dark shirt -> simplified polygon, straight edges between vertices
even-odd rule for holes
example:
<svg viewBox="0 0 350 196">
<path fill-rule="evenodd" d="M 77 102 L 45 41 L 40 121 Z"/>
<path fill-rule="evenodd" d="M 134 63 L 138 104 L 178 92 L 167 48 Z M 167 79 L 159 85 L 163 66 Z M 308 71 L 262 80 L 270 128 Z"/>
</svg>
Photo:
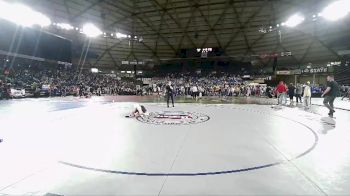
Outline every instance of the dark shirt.
<svg viewBox="0 0 350 196">
<path fill-rule="evenodd" d="M 329 87 L 332 89 L 325 95 L 329 96 L 336 97 L 339 95 L 339 87 L 337 82 L 333 81 L 329 82 L 327 82 L 327 87 Z"/>
<path fill-rule="evenodd" d="M 167 85 L 166 88 L 166 93 L 168 94 L 172 94 L 173 92 L 172 88 L 170 87 L 172 86 Z"/>
<path fill-rule="evenodd" d="M 267 87 L 266 90 L 267 93 L 270 93 L 271 89 L 270 87 Z"/>
<path fill-rule="evenodd" d="M 288 89 L 288 94 L 290 95 L 294 95 L 295 93 L 295 89 L 297 89 L 293 86 L 289 86 Z"/>
</svg>

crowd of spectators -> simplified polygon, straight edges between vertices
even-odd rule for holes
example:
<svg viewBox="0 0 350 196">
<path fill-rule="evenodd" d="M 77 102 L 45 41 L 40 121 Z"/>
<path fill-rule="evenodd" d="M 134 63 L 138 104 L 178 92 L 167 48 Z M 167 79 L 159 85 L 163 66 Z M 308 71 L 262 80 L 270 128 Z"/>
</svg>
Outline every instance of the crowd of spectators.
<svg viewBox="0 0 350 196">
<path fill-rule="evenodd" d="M 266 85 L 251 85 L 246 81 L 245 81 L 239 76 L 229 75 L 219 76 L 207 76 L 203 77 L 195 76 L 181 76 L 173 77 L 175 76 L 160 78 L 156 78 L 152 80 L 152 85 L 153 92 L 160 93 L 164 91 L 166 85 L 169 81 L 172 83 L 175 95 L 176 96 L 185 96 L 198 95 L 199 97 L 204 96 L 252 96 L 250 95 L 258 96 L 262 96 L 266 90 Z"/>
<path fill-rule="evenodd" d="M 116 94 L 123 95 L 135 95 L 137 83 L 135 80 L 123 81 L 108 74 L 94 74 L 88 71 L 83 71 L 72 69 L 67 69 L 60 67 L 51 68 L 39 66 L 15 66 L 5 71 L 9 74 L 0 74 L 0 98 L 11 98 L 11 89 L 19 90 L 23 89 L 26 93 L 26 96 L 34 96 L 34 97 L 43 95 L 50 96 L 66 96 L 68 95 L 83 96 L 87 97 L 92 95 L 96 95 L 100 96 L 104 94 L 112 95 Z M 4 73 L 6 68 L 1 72 Z"/>
<path fill-rule="evenodd" d="M 152 78 L 147 85 L 143 85 L 141 81 L 133 79 L 122 79 L 113 74 L 104 74 L 92 73 L 89 71 L 83 71 L 70 68 L 58 67 L 28 66 L 15 66 L 8 70 L 6 75 L 0 73 L 0 98 L 11 98 L 11 89 L 24 89 L 26 95 L 22 96 L 66 96 L 71 95 L 83 97 L 89 97 L 93 95 L 99 96 L 104 95 L 150 95 L 157 94 L 161 96 L 165 94 L 165 87 L 171 81 L 175 96 L 194 96 L 192 97 L 213 96 L 225 97 L 234 96 L 238 97 L 261 96 L 265 96 L 270 98 L 277 97 L 276 88 L 262 84 L 253 84 L 243 79 L 237 75 L 223 75 L 219 76 L 215 75 L 202 76 L 198 76 L 178 74 L 169 75 L 165 77 Z M 312 94 L 320 94 L 324 91 L 324 87 L 310 85 Z M 298 84 L 293 91 L 298 96 L 297 90 L 304 87 L 306 84 Z M 349 87 L 343 86 L 341 90 L 345 93 L 349 91 Z M 4 68 L 1 73 L 5 73 Z"/>
</svg>

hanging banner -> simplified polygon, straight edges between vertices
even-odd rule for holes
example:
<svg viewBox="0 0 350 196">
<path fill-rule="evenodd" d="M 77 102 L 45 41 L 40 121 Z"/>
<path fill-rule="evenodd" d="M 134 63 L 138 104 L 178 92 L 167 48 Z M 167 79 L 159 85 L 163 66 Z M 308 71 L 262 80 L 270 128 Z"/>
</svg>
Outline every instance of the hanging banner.
<svg viewBox="0 0 350 196">
<path fill-rule="evenodd" d="M 306 68 L 301 70 L 303 74 L 307 74 L 322 73 L 327 73 L 328 71 L 328 67 L 321 67 L 319 68 Z"/>
<path fill-rule="evenodd" d="M 291 71 L 287 70 L 283 70 L 281 71 L 277 71 L 276 74 L 279 75 L 291 75 Z"/>
</svg>

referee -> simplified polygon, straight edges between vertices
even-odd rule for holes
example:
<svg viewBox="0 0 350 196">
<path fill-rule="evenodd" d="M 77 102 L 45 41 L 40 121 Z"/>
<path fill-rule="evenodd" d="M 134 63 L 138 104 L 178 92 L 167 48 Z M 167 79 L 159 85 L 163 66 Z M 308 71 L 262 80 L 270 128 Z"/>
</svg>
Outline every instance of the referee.
<svg viewBox="0 0 350 196">
<path fill-rule="evenodd" d="M 166 84 L 166 89 L 167 105 L 168 109 L 169 107 L 169 101 L 171 97 L 172 105 L 174 108 L 174 98 L 173 91 L 173 87 L 171 83 L 171 82 L 170 80 L 167 86 Z"/>
</svg>

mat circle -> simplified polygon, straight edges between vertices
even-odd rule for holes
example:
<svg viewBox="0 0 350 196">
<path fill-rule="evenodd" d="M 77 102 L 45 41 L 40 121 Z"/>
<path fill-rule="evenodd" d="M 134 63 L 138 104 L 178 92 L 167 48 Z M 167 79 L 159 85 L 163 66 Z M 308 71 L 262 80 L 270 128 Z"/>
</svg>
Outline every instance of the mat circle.
<svg viewBox="0 0 350 196">
<path fill-rule="evenodd" d="M 207 121 L 211 118 L 210 117 L 204 114 L 199 113 L 195 112 L 177 111 L 163 111 L 159 112 L 153 112 L 148 115 L 144 115 L 137 118 L 138 121 L 149 124 L 162 125 L 189 125 L 202 123 Z"/>
<path fill-rule="evenodd" d="M 59 163 L 76 168 L 89 170 L 99 172 L 123 175 L 148 176 L 202 176 L 219 175 L 237 173 L 245 172 L 262 169 L 271 167 L 279 165 L 295 160 L 304 156 L 308 154 L 316 148 L 319 139 L 317 134 L 312 128 L 307 125 L 303 123 L 283 116 L 271 114 L 264 113 L 256 111 L 250 110 L 245 111 L 255 112 L 259 114 L 276 116 L 293 122 L 301 125 L 311 132 L 314 137 L 313 143 L 303 152 L 289 159 L 286 159 L 265 164 L 251 167 L 243 168 L 228 170 L 214 171 L 204 172 L 194 173 L 196 172 L 190 173 L 192 172 L 184 173 L 179 172 L 177 173 L 166 173 L 168 172 L 161 173 L 141 172 L 125 171 L 115 170 L 111 170 L 89 167 L 85 166 L 67 162 L 63 161 L 59 161 Z M 241 110 L 243 109 L 237 108 L 231 108 L 234 109 Z"/>
</svg>

